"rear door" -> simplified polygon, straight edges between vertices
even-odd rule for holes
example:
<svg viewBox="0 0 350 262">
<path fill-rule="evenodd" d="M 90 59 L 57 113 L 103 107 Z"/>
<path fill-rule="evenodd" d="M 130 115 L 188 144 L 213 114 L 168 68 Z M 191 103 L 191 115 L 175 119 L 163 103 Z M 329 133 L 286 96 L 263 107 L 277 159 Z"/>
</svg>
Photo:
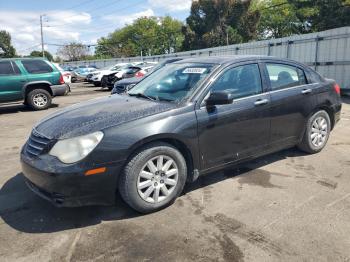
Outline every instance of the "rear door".
<svg viewBox="0 0 350 262">
<path fill-rule="evenodd" d="M 25 84 L 27 80 L 26 75 L 21 73 L 20 69 L 18 67 L 15 62 L 9 61 L 0 61 L 0 102 L 9 102 L 23 99 L 23 94 L 22 89 Z"/>
<path fill-rule="evenodd" d="M 318 84 L 308 84 L 307 81 L 304 70 L 302 68 L 295 65 L 286 63 L 266 62 L 265 65 L 265 72 L 268 80 L 269 80 L 271 100 L 271 135 L 270 140 L 271 146 L 277 148 L 281 147 L 282 148 L 288 145 L 293 145 L 301 139 L 307 119 L 307 118 L 312 111 L 315 105 L 315 98 L 314 94 Z"/>
<path fill-rule="evenodd" d="M 268 145 L 270 128 L 270 114 L 269 103 L 270 99 L 269 94 L 264 92 L 260 70 L 258 63 L 248 63 L 234 66 L 225 70 L 219 75 L 211 86 L 209 92 L 218 91 L 223 91 L 230 92 L 234 99 L 232 104 L 222 105 L 217 105 L 214 110 L 208 110 L 204 101 L 196 112 L 198 124 L 199 144 L 203 169 L 207 170 L 216 167 L 221 167 L 225 165 L 260 153 L 266 149 Z"/>
</svg>

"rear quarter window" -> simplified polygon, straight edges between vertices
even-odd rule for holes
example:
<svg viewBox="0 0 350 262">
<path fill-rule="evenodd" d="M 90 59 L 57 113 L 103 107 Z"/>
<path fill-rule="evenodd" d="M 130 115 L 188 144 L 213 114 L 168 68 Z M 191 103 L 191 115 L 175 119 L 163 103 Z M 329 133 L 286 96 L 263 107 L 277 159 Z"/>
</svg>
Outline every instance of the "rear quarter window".
<svg viewBox="0 0 350 262">
<path fill-rule="evenodd" d="M 53 72 L 53 70 L 51 66 L 49 64 L 42 60 L 22 60 L 21 62 L 28 73 L 35 74 L 48 73 Z"/>
</svg>

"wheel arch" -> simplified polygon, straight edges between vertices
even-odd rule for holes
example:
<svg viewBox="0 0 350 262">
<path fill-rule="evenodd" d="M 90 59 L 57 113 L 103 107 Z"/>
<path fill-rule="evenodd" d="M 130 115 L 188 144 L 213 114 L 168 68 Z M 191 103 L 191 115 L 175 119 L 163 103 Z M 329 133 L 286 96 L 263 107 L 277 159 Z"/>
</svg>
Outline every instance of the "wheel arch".
<svg viewBox="0 0 350 262">
<path fill-rule="evenodd" d="M 331 123 L 331 129 L 332 131 L 335 125 L 335 122 L 334 113 L 333 109 L 332 109 L 330 101 L 327 101 L 327 103 L 320 105 L 314 109 L 312 113 L 308 116 L 310 117 L 317 112 L 322 110 L 326 111 L 330 119 Z"/>
<path fill-rule="evenodd" d="M 126 163 L 126 165 L 129 161 L 135 154 L 137 152 L 143 148 L 150 145 L 150 144 L 157 143 L 165 143 L 170 145 L 176 148 L 182 154 L 185 159 L 187 167 L 188 172 L 187 173 L 187 181 L 193 181 L 194 174 L 194 170 L 196 165 L 194 161 L 195 156 L 193 150 L 191 150 L 181 138 L 174 136 L 171 134 L 161 134 L 163 135 L 158 135 L 152 136 L 137 142 L 133 145 L 130 147 Z"/>
<path fill-rule="evenodd" d="M 50 86 L 51 86 L 50 82 L 46 81 L 40 81 L 36 82 L 31 82 L 25 85 L 24 87 L 24 91 L 23 91 L 25 99 L 29 92 L 36 89 L 43 89 L 49 92 L 50 95 L 53 96 L 53 92 Z"/>
</svg>

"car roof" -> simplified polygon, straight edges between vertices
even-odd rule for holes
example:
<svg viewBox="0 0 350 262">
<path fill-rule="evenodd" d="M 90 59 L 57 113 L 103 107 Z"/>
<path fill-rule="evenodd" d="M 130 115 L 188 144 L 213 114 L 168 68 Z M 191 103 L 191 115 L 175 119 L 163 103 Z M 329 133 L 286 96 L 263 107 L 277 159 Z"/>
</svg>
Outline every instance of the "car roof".
<svg viewBox="0 0 350 262">
<path fill-rule="evenodd" d="M 47 58 L 37 57 L 17 57 L 15 58 L 0 58 L 0 60 L 3 60 L 1 61 L 6 60 L 43 60 L 48 61 L 48 59 Z"/>
<path fill-rule="evenodd" d="M 188 63 L 204 63 L 221 64 L 221 65 L 225 64 L 229 64 L 233 63 L 240 62 L 255 60 L 272 60 L 278 62 L 289 62 L 297 64 L 301 64 L 297 62 L 292 60 L 270 56 L 260 55 L 234 55 L 232 56 L 212 56 L 200 57 L 186 58 L 182 60 L 174 62 L 175 64 Z"/>
</svg>

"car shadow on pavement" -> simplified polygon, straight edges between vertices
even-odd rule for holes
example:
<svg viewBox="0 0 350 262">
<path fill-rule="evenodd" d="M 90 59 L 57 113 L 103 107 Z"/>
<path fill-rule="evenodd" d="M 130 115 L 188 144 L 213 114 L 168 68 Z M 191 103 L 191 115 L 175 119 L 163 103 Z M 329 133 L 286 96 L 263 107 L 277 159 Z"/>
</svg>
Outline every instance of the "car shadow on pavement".
<svg viewBox="0 0 350 262">
<path fill-rule="evenodd" d="M 34 112 L 31 108 L 23 104 L 9 104 L 7 105 L 1 105 L 0 108 L 0 115 L 17 113 L 22 112 Z M 58 104 L 52 103 L 50 107 L 51 108 L 55 108 L 59 106 Z"/>
<path fill-rule="evenodd" d="M 117 196 L 117 203 L 112 206 L 93 206 L 74 208 L 58 208 L 37 196 L 28 189 L 24 181 L 23 175 L 20 173 L 7 181 L 0 190 L 0 215 L 3 221 L 11 227 L 21 232 L 32 233 L 45 233 L 56 232 L 76 228 L 80 228 L 98 224 L 104 221 L 125 220 L 142 215 L 129 208 L 122 200 L 120 196 Z M 294 148 L 286 150 L 257 159 L 223 172 L 218 172 L 203 176 L 193 183 L 186 185 L 183 195 L 206 186 L 214 184 L 239 175 L 243 178 L 251 172 L 256 172 L 260 167 L 290 157 L 303 156 L 303 153 Z M 256 176 L 264 176 L 267 174 L 258 172 Z M 268 185 L 265 180 L 264 185 Z"/>
<path fill-rule="evenodd" d="M 261 186 L 266 188 L 270 188 L 274 187 L 281 188 L 278 186 L 273 184 L 269 181 L 272 174 L 267 171 L 260 169 L 264 166 L 288 158 L 298 157 L 308 155 L 294 147 L 292 148 L 286 149 L 281 151 L 257 158 L 253 160 L 245 162 L 219 172 L 213 174 L 209 174 L 201 176 L 197 179 L 195 183 L 187 184 L 183 194 L 211 185 L 215 184 L 227 179 L 239 176 L 240 177 L 238 181 L 241 184 L 252 184 Z M 284 175 L 282 174 L 276 174 L 279 175 Z"/>
<path fill-rule="evenodd" d="M 134 217 L 139 215 L 120 200 L 113 206 L 92 206 L 73 208 L 57 208 L 47 201 L 40 198 L 27 188 L 23 175 L 19 173 L 4 184 L 0 191 L 0 216 L 4 222 L 13 228 L 19 231 L 29 233 L 47 233 L 61 231 L 69 229 L 85 227 L 98 224 L 104 221 L 126 219 Z"/>
</svg>

